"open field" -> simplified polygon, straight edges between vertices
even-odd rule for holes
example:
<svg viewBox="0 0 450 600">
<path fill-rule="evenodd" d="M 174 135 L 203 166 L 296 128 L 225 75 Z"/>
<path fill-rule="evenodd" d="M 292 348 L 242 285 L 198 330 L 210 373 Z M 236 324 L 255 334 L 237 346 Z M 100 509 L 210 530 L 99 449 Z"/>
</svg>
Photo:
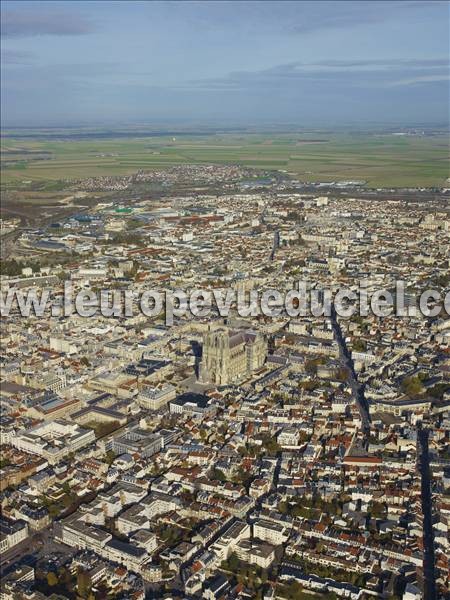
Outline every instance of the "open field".
<svg viewBox="0 0 450 600">
<path fill-rule="evenodd" d="M 24 181 L 53 181 L 55 186 L 59 180 L 87 178 L 93 176 L 130 174 L 140 169 L 159 169 L 175 165 L 190 164 L 240 164 L 244 166 L 288 171 L 302 181 L 311 182 L 346 180 L 365 180 L 370 187 L 425 187 L 444 186 L 449 175 L 449 148 L 446 135 L 345 134 L 220 134 L 183 136 L 114 137 L 113 132 L 110 137 L 86 139 L 60 138 L 56 139 L 2 138 L 2 183 L 16 185 Z"/>
</svg>

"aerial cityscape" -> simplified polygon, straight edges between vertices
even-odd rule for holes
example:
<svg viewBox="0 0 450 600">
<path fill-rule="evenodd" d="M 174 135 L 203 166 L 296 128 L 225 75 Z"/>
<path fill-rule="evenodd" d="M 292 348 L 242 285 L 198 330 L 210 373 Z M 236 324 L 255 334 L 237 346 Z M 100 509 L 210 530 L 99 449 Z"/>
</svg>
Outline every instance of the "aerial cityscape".
<svg viewBox="0 0 450 600">
<path fill-rule="evenodd" d="M 450 194 L 448 103 L 448 2 L 354 2 L 5 2 L 2 11 L 1 263 L 0 268 L 0 600 L 202 599 L 211 600 L 438 600 L 450 597 Z M 415 48 L 419 30 L 429 43 L 423 53 Z M 371 34 L 387 41 L 383 51 Z"/>
</svg>

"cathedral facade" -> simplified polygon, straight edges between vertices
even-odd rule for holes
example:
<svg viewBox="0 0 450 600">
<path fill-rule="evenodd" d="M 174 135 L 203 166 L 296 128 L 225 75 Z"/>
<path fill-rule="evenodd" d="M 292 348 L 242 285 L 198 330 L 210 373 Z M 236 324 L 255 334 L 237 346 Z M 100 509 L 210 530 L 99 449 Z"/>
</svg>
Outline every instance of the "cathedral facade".
<svg viewBox="0 0 450 600">
<path fill-rule="evenodd" d="M 267 341 L 261 333 L 250 330 L 233 330 L 224 327 L 206 332 L 204 339 L 200 375 L 202 380 L 211 382 L 220 385 L 225 385 L 239 382 L 247 378 L 254 371 L 263 366 L 267 356 Z"/>
</svg>

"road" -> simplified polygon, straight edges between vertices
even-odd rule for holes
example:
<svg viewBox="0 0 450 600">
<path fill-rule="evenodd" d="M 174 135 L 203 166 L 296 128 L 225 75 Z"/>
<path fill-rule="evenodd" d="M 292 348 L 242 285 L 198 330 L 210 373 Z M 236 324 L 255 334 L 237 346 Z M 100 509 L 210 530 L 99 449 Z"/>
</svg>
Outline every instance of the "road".
<svg viewBox="0 0 450 600">
<path fill-rule="evenodd" d="M 37 561 L 52 554 L 57 554 L 68 559 L 76 552 L 76 550 L 54 540 L 52 524 L 41 531 L 34 533 L 18 544 L 14 546 L 6 552 L 2 553 L 0 561 L 0 574 L 3 576 L 16 569 L 16 567 L 22 564 L 35 565 Z"/>
<path fill-rule="evenodd" d="M 423 562 L 424 584 L 423 583 L 424 600 L 437 600 L 435 577 L 435 563 L 434 540 L 432 513 L 432 500 L 430 471 L 429 450 L 428 444 L 429 430 L 419 427 L 417 433 L 418 468 L 421 475 L 421 503 L 423 519 L 423 541 L 424 551 Z"/>
<path fill-rule="evenodd" d="M 281 469 L 281 463 L 282 461 L 281 452 L 279 452 L 276 458 L 276 462 L 274 470 L 273 475 L 271 486 L 268 492 L 263 494 L 257 498 L 255 502 L 255 506 L 247 513 L 247 523 L 252 524 L 253 520 L 250 513 L 261 511 L 264 500 L 277 490 L 278 482 Z"/>
<path fill-rule="evenodd" d="M 18 238 L 22 232 L 20 228 L 5 234 L 1 236 L 0 245 L 0 255 L 1 259 L 6 259 L 11 253 L 15 243 Z"/>
<path fill-rule="evenodd" d="M 2 552 L 0 562 L 0 573 L 2 576 L 14 569 L 16 564 L 24 557 L 28 554 L 36 552 L 38 548 L 37 542 L 33 538 L 27 537 L 27 538 L 18 544 L 17 544 L 5 552 Z"/>
<path fill-rule="evenodd" d="M 340 360 L 342 366 L 348 369 L 349 374 L 349 378 L 348 382 L 350 386 L 361 417 L 362 429 L 365 439 L 365 445 L 368 446 L 368 440 L 370 433 L 370 418 L 369 405 L 364 394 L 364 385 L 359 384 L 350 352 L 347 347 L 339 324 L 337 318 L 335 307 L 333 305 L 331 313 L 331 321 L 336 340 L 339 346 Z"/>
<path fill-rule="evenodd" d="M 279 247 L 280 235 L 279 231 L 277 229 L 274 234 L 272 250 L 270 256 L 270 261 L 274 261 L 276 252 Z"/>
</svg>

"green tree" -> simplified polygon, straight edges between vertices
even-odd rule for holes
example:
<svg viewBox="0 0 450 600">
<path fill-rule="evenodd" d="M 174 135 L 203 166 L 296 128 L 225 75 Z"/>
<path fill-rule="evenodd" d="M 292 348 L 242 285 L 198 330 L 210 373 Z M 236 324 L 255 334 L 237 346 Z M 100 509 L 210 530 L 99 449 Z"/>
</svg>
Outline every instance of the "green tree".
<svg viewBox="0 0 450 600">
<path fill-rule="evenodd" d="M 58 570 L 58 579 L 59 583 L 63 585 L 67 588 L 72 585 L 72 576 L 70 572 L 67 568 L 61 566 Z"/>
<path fill-rule="evenodd" d="M 84 427 L 88 428 L 93 429 L 97 438 L 101 438 L 106 436 L 113 432 L 120 427 L 119 421 L 114 420 L 109 422 L 103 422 L 103 423 L 95 421 L 96 422 L 90 422 L 85 424 Z"/>
<path fill-rule="evenodd" d="M 401 386 L 404 393 L 409 396 L 414 396 L 420 394 L 423 390 L 423 386 L 421 380 L 419 376 L 413 376 L 409 377 L 405 377 L 402 382 Z"/>
<path fill-rule="evenodd" d="M 367 350 L 367 344 L 365 340 L 361 339 L 357 339 L 353 341 L 353 350 L 357 352 L 363 352 Z"/>
<path fill-rule="evenodd" d="M 225 474 L 219 469 L 218 468 L 214 468 L 211 473 L 211 478 L 219 481 L 224 482 L 227 480 Z"/>
<path fill-rule="evenodd" d="M 234 573 L 236 573 L 238 569 L 239 565 L 239 561 L 236 554 L 232 553 L 228 559 L 228 569 Z"/>
<path fill-rule="evenodd" d="M 47 575 L 47 582 L 48 586 L 53 587 L 57 585 L 58 583 L 58 579 L 55 573 L 53 572 L 49 572 Z"/>
<path fill-rule="evenodd" d="M 106 454 L 105 456 L 105 460 L 109 466 L 110 465 L 115 461 L 116 455 L 113 450 L 109 450 Z"/>
<path fill-rule="evenodd" d="M 78 594 L 83 598 L 87 598 L 91 590 L 92 586 L 92 581 L 89 573 L 79 567 L 77 574 L 77 586 Z"/>
<path fill-rule="evenodd" d="M 277 443 L 276 439 L 268 435 L 263 437 L 263 445 L 265 449 L 267 454 L 272 455 L 274 455 L 281 450 L 281 446 Z"/>
<path fill-rule="evenodd" d="M 444 394 L 450 392 L 450 384 L 444 383 L 440 383 L 435 385 L 428 390 L 428 393 L 435 398 L 443 399 Z"/>
</svg>

